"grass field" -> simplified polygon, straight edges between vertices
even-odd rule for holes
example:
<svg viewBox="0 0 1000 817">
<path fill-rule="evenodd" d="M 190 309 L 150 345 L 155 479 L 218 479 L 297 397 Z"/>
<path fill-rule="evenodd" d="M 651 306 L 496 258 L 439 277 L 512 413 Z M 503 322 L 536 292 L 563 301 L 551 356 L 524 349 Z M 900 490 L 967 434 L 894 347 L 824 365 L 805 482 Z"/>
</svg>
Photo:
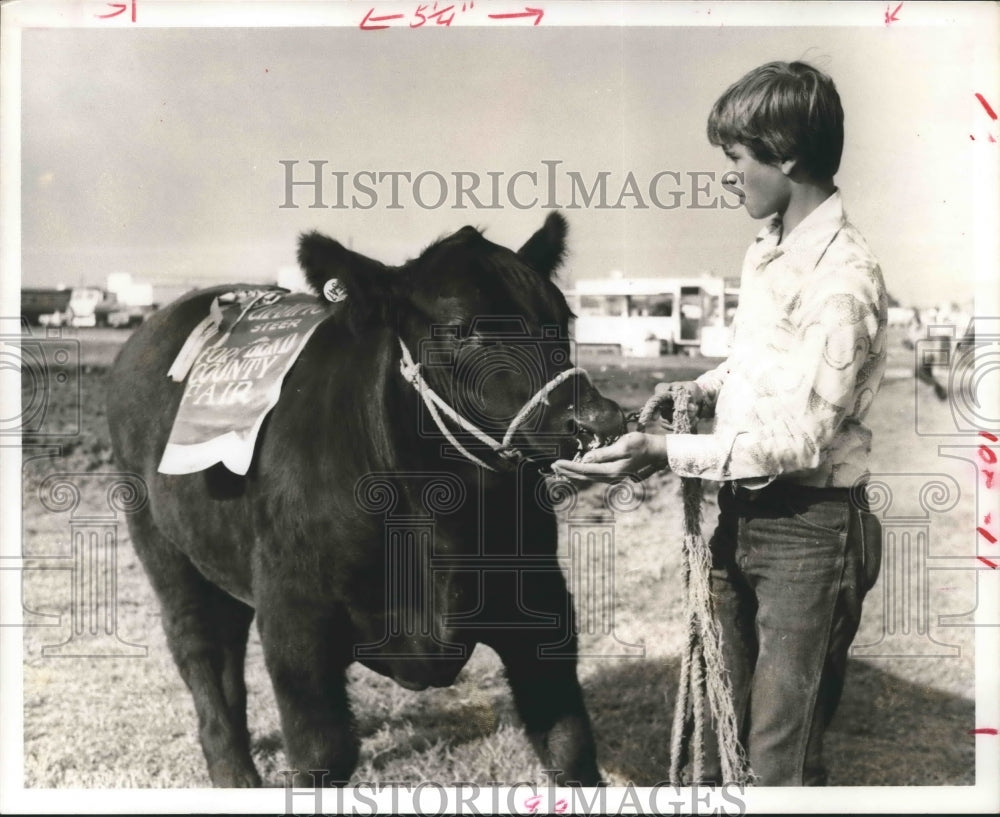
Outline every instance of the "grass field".
<svg viewBox="0 0 1000 817">
<path fill-rule="evenodd" d="M 78 378 L 82 429 L 75 433 L 76 410 L 70 398 L 47 406 L 46 426 L 57 435 L 26 437 L 23 471 L 23 554 L 37 569 L 24 570 L 24 735 L 25 785 L 32 787 L 201 787 L 209 784 L 197 739 L 192 701 L 169 657 L 151 590 L 131 548 L 125 524 L 118 525 L 117 634 L 122 641 L 147 648 L 144 655 L 129 657 L 60 657 L 43 654 L 43 647 L 68 641 L 73 618 L 70 555 L 74 512 L 48 510 L 39 497 L 39 486 L 54 473 L 73 473 L 81 491 L 77 519 L 106 507 L 106 489 L 113 470 L 103 408 L 106 367 L 122 335 L 80 331 L 81 369 L 68 372 L 70 397 Z M 896 614 L 883 608 L 885 575 L 870 595 L 856 645 L 877 645 L 851 662 L 843 703 L 828 736 L 827 757 L 833 785 L 958 785 L 974 783 L 974 659 L 971 627 L 941 627 L 940 616 L 968 614 L 976 606 L 976 577 L 973 569 L 926 570 L 926 603 L 903 623 L 912 629 L 905 650 L 920 657 L 902 657 L 885 636 Z M 600 762 L 609 783 L 649 785 L 667 778 L 671 718 L 683 635 L 679 581 L 681 528 L 678 479 L 669 473 L 649 480 L 636 509 L 614 514 L 614 631 L 582 632 L 580 674 L 597 735 Z M 454 687 L 413 694 L 356 665 L 349 674 L 362 751 L 355 781 L 439 782 L 543 781 L 541 770 L 519 729 L 498 659 L 480 646 Z M 940 456 L 936 440 L 915 434 L 914 399 L 930 423 L 949 423 L 948 404 L 938 404 L 925 386 L 915 391 L 907 353 L 895 342 L 889 374 L 869 418 L 875 434 L 872 468 L 894 486 L 893 513 L 920 512 L 918 487 L 940 472 L 961 489 L 952 509 L 928 515 L 930 557 L 970 557 L 975 551 L 974 472 L 968 463 Z M 605 357 L 583 360 L 598 388 L 630 410 L 639 408 L 659 380 L 685 379 L 710 364 L 690 357 L 629 362 Z M 276 709 L 255 631 L 246 662 L 254 756 L 267 784 L 280 785 L 284 759 Z M 607 509 L 603 485 L 583 492 L 577 511 Z M 707 490 L 704 511 L 706 534 L 714 521 L 714 495 Z M 561 546 L 565 554 L 569 518 L 563 516 Z M 594 599 L 577 597 L 577 607 L 595 604 Z"/>
</svg>

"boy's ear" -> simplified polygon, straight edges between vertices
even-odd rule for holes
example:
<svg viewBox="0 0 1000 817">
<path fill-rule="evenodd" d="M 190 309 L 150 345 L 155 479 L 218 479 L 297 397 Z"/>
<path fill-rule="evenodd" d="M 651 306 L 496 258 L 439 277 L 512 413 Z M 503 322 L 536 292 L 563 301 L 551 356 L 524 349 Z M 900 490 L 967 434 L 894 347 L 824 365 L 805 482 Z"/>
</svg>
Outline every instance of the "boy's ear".
<svg viewBox="0 0 1000 817">
<path fill-rule="evenodd" d="M 785 159 L 780 162 L 779 167 L 785 176 L 791 176 L 795 171 L 798 161 L 797 157 L 794 157 Z"/>
</svg>

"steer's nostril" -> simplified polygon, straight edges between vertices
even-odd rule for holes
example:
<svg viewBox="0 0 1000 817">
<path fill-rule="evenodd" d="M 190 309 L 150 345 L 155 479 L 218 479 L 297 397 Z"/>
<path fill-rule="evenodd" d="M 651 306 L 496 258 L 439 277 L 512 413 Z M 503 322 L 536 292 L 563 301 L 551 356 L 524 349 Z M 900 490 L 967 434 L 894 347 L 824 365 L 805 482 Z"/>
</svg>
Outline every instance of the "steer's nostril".
<svg viewBox="0 0 1000 817">
<path fill-rule="evenodd" d="M 577 420 L 576 425 L 575 436 L 581 448 L 588 448 L 594 446 L 595 440 L 599 440 L 600 436 L 598 431 L 590 424 L 581 422 Z"/>
</svg>

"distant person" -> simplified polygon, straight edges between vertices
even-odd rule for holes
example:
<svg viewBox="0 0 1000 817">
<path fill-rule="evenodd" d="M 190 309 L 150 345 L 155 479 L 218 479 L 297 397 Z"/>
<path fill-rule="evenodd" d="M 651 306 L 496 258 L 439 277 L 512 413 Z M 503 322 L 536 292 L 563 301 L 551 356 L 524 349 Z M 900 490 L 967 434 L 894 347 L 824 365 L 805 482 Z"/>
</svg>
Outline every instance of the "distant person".
<svg viewBox="0 0 1000 817">
<path fill-rule="evenodd" d="M 841 101 L 831 78 L 803 62 L 774 62 L 756 68 L 730 87 L 715 104 L 708 119 L 708 140 L 721 148 L 741 177 L 745 206 L 752 219 L 771 217 L 746 253 L 731 353 L 725 362 L 691 382 L 668 384 L 670 394 L 687 391 L 705 414 L 713 410 L 717 420 L 711 435 L 631 433 L 575 462 L 559 461 L 552 468 L 571 479 L 613 481 L 632 474 L 642 478 L 667 467 L 681 476 L 721 481 L 718 525 L 712 539 L 712 594 L 742 742 L 760 786 L 823 785 L 827 778 L 822 758 L 822 737 L 837 707 L 843 686 L 847 654 L 860 620 L 862 600 L 872 582 L 873 553 L 863 553 L 861 509 L 848 496 L 852 486 L 867 479 L 872 432 L 863 422 L 882 381 L 886 355 L 887 297 L 879 264 L 860 233 L 847 219 L 833 178 L 839 167 L 844 137 Z M 715 764 L 704 782 L 719 782 L 718 753 L 706 751 L 706 760 Z"/>
<path fill-rule="evenodd" d="M 914 349 L 915 359 L 915 367 L 914 372 L 916 379 L 933 387 L 935 394 L 940 401 L 945 401 L 948 395 L 947 390 L 935 377 L 933 373 L 933 353 L 935 349 L 931 348 L 928 343 L 929 339 L 926 334 L 926 328 L 921 319 L 919 310 L 914 308 L 907 330 L 907 348 Z M 942 346 L 939 342 L 938 347 Z"/>
<path fill-rule="evenodd" d="M 915 349 L 918 342 L 924 337 L 924 328 L 919 308 L 914 307 L 910 318 L 907 324 L 907 333 L 902 342 L 905 348 L 909 350 Z"/>
<path fill-rule="evenodd" d="M 968 310 L 962 306 L 954 303 L 951 317 L 953 325 L 955 326 L 955 333 L 952 345 L 954 349 L 959 350 L 975 343 L 975 335 L 972 317 L 972 310 Z"/>
</svg>

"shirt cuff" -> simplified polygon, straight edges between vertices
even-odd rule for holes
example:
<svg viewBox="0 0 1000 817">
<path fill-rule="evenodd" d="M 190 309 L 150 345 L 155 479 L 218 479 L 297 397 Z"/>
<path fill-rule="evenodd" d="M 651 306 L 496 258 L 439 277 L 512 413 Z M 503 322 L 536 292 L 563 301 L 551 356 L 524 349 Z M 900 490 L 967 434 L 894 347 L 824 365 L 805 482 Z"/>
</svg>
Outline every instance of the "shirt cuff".
<svg viewBox="0 0 1000 817">
<path fill-rule="evenodd" d="M 773 474 L 763 474 L 748 461 L 734 460 L 734 450 L 740 433 L 729 439 L 714 435 L 672 434 L 665 435 L 669 468 L 681 477 L 693 477 L 719 481 L 732 481 L 741 487 L 756 490 L 768 486 L 777 476 Z"/>
<path fill-rule="evenodd" d="M 723 474 L 724 467 L 729 458 L 731 444 L 722 446 L 718 437 L 714 435 L 672 434 L 666 436 L 667 456 L 670 470 L 682 477 L 696 477 L 721 481 L 727 479 Z"/>
</svg>

